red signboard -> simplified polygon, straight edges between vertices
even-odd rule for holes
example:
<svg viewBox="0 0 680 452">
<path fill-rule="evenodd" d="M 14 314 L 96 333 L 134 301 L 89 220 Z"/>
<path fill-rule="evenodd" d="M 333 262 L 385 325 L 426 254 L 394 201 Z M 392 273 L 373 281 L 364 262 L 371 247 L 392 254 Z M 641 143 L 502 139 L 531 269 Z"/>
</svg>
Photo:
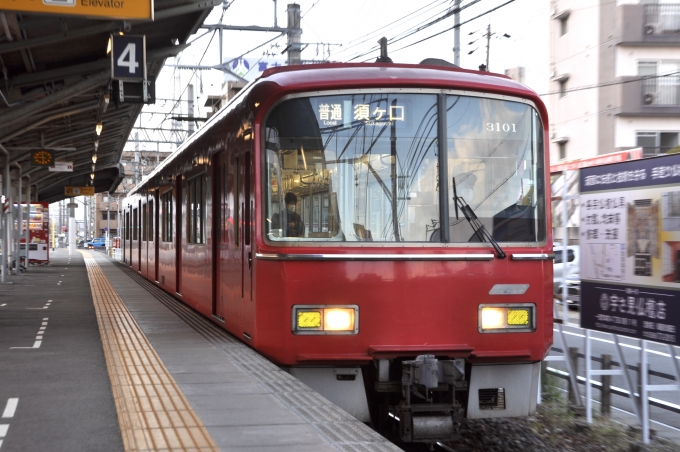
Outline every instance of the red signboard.
<svg viewBox="0 0 680 452">
<path fill-rule="evenodd" d="M 629 150 L 606 154 L 591 158 L 583 159 L 551 165 L 550 170 L 551 173 L 556 173 L 569 170 L 576 170 L 581 168 L 597 166 L 608 164 L 640 159 L 642 158 L 642 147 Z"/>
</svg>

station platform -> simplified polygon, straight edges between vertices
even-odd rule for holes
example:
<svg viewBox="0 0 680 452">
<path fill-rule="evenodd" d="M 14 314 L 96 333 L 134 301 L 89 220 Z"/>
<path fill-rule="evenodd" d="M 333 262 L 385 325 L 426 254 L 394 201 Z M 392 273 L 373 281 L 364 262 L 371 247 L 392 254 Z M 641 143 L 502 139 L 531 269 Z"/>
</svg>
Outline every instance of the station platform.
<svg viewBox="0 0 680 452">
<path fill-rule="evenodd" d="M 7 277 L 7 284 L 0 285 L 0 452 L 49 450 L 62 451 L 396 451 L 400 449 L 266 359 L 125 266 L 96 251 L 79 251 L 70 256 L 65 249 L 50 253 L 50 266 L 31 267 L 24 273 Z"/>
</svg>

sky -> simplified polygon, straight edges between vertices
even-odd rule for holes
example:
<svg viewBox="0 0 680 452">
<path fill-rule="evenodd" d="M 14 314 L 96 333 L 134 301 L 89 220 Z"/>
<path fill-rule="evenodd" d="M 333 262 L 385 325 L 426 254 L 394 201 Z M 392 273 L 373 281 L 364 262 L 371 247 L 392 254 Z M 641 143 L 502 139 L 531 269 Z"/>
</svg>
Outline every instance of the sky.
<svg viewBox="0 0 680 452">
<path fill-rule="evenodd" d="M 373 62 L 379 55 L 377 42 L 383 35 L 391 41 L 416 28 L 443 16 L 453 7 L 454 0 L 300 0 L 302 39 L 304 45 L 302 60 L 324 60 L 342 62 Z M 489 65 L 490 71 L 503 73 L 505 69 L 521 66 L 526 68 L 526 84 L 540 94 L 548 91 L 549 2 L 545 0 L 461 0 L 461 67 L 475 70 L 486 61 L 486 39 L 483 35 L 491 27 Z M 157 104 L 146 106 L 143 114 L 137 123 L 147 128 L 172 128 L 169 116 L 187 113 L 187 102 L 171 100 L 187 98 L 187 84 L 192 84 L 198 98 L 196 116 L 206 116 L 206 111 L 202 107 L 207 94 L 220 94 L 225 76 L 223 72 L 216 70 L 181 69 L 176 66 L 214 66 L 220 64 L 219 33 L 200 29 L 189 40 L 191 46 L 176 58 L 168 60 L 157 81 Z M 426 58 L 438 58 L 453 62 L 454 19 L 452 15 L 437 23 L 400 40 L 388 43 L 388 53 L 394 62 L 416 64 Z M 286 37 L 270 32 L 223 31 L 222 61 L 226 62 L 240 56 L 250 63 L 251 72 L 244 76 L 249 80 L 257 75 L 253 69 L 260 63 L 277 64 L 285 62 Z M 228 8 L 214 7 L 205 24 L 274 26 L 276 5 L 277 26 L 286 28 L 288 2 L 280 0 L 228 0 Z M 139 144 L 142 150 L 156 150 L 156 144 Z M 172 147 L 160 145 L 160 151 L 170 151 Z M 134 144 L 129 142 L 125 150 L 134 150 Z M 166 113 L 174 107 L 173 114 Z"/>
</svg>

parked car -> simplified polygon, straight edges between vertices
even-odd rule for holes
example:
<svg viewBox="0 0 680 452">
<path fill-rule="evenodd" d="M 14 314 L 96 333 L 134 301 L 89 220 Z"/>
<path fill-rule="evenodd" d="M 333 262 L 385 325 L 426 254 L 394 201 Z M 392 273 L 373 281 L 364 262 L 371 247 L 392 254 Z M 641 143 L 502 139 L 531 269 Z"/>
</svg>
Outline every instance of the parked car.
<svg viewBox="0 0 680 452">
<path fill-rule="evenodd" d="M 565 276 L 575 275 L 580 273 L 580 249 L 578 245 L 570 245 L 565 247 L 560 244 L 555 244 L 554 249 L 555 258 L 553 263 L 554 283 L 554 289 L 557 294 L 557 288 L 562 282 Z"/>
<path fill-rule="evenodd" d="M 100 238 L 95 238 L 88 242 L 87 243 L 87 248 L 90 249 L 104 249 L 106 246 L 106 240 L 105 236 Z"/>
<path fill-rule="evenodd" d="M 565 281 L 567 288 L 567 303 L 570 309 L 580 309 L 580 291 L 581 287 L 580 274 L 573 274 L 566 276 Z M 561 281 L 556 285 L 554 294 L 561 303 L 563 292 L 563 282 Z"/>
</svg>

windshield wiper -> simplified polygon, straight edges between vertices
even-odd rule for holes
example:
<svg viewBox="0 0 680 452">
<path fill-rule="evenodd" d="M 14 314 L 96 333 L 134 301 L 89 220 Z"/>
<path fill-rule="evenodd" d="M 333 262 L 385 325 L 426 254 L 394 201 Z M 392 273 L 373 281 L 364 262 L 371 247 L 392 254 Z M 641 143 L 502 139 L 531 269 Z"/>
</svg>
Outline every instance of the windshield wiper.
<svg viewBox="0 0 680 452">
<path fill-rule="evenodd" d="M 492 244 L 497 253 L 497 257 L 500 259 L 506 258 L 506 254 L 499 245 L 497 241 L 489 234 L 472 209 L 465 201 L 462 197 L 457 196 L 457 193 L 455 177 L 453 177 L 454 205 L 457 219 L 459 218 L 458 213 L 458 209 L 460 209 L 471 226 L 475 234 L 481 242 L 487 241 Z"/>
</svg>

